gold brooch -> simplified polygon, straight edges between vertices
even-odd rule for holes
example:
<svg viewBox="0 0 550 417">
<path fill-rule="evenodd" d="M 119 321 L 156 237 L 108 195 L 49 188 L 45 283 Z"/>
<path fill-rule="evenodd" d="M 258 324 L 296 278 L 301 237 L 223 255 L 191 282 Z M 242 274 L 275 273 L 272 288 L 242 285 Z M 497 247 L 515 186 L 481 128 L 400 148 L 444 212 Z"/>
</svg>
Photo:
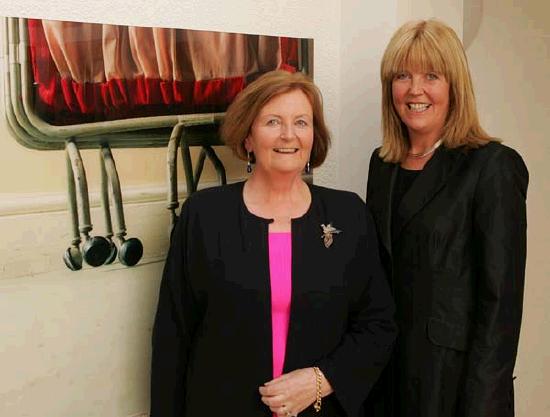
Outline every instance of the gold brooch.
<svg viewBox="0 0 550 417">
<path fill-rule="evenodd" d="M 328 248 L 332 245 L 333 241 L 333 235 L 341 233 L 342 231 L 337 229 L 333 227 L 331 223 L 327 224 L 329 225 L 321 224 L 321 226 L 323 230 L 323 235 L 321 236 L 323 239 L 325 247 Z"/>
</svg>

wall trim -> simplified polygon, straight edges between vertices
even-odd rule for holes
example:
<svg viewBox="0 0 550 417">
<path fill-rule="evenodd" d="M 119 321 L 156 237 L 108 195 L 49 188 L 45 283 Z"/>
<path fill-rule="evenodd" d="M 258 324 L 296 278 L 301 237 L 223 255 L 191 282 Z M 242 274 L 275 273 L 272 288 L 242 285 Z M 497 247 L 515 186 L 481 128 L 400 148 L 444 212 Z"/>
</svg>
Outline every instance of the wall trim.
<svg viewBox="0 0 550 417">
<path fill-rule="evenodd" d="M 61 192 L 38 192 L 34 193 L 0 193 L 0 217 L 40 213 L 67 211 L 68 207 L 67 200 L 67 193 Z M 126 187 L 122 190 L 123 200 L 123 204 L 137 204 L 151 202 L 159 202 L 167 199 L 167 186 L 164 184 L 141 186 L 130 186 Z M 101 202 L 100 191 L 89 192 L 90 208 L 101 207 Z M 199 189 L 209 188 L 218 185 L 218 181 L 206 181 L 199 184 Z M 180 185 L 177 190 L 181 198 L 187 196 L 187 189 L 185 185 Z M 246 178 L 242 177 L 229 180 L 230 183 L 244 180 Z"/>
</svg>

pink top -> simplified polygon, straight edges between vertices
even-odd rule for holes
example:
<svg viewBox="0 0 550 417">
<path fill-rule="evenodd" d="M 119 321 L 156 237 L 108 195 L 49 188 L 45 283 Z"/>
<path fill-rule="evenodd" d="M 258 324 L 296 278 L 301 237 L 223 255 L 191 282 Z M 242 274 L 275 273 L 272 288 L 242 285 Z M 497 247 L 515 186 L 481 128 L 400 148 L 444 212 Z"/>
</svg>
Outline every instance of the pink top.
<svg viewBox="0 0 550 417">
<path fill-rule="evenodd" d="M 291 232 L 269 232 L 269 258 L 272 314 L 273 377 L 276 378 L 282 374 L 286 350 L 286 345 L 290 313 L 292 280 L 291 282 Z"/>
</svg>

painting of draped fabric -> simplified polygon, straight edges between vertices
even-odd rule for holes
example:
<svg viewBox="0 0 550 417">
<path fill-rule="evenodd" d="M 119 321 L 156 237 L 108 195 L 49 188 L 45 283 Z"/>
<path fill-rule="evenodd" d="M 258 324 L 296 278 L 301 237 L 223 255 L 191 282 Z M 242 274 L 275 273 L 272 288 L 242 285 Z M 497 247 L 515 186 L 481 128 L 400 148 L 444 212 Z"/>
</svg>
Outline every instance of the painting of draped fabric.
<svg viewBox="0 0 550 417">
<path fill-rule="evenodd" d="M 292 71 L 305 70 L 300 62 L 300 39 L 284 37 L 179 29 L 123 26 L 116 25 L 28 19 L 29 52 L 35 89 L 34 94 L 35 111 L 48 123 L 60 125 L 172 114 L 223 112 L 232 100 L 249 82 L 265 72 L 276 69 Z"/>
<path fill-rule="evenodd" d="M 124 266 L 136 266 L 145 252 L 140 239 L 127 237 L 123 194 L 128 195 L 122 179 L 144 188 L 153 183 L 155 196 L 146 197 L 151 201 L 165 192 L 171 227 L 176 223 L 181 194 L 188 196 L 200 188 L 242 179 L 245 165 L 225 149 L 218 133 L 228 106 L 240 91 L 262 74 L 272 70 L 301 71 L 311 75 L 312 39 L 171 28 L 144 27 L 7 17 L 2 22 L 4 54 L 5 113 L 8 131 L 21 146 L 40 151 L 65 151 L 65 161 L 43 152 L 43 162 L 57 160 L 48 165 L 48 170 L 64 168 L 66 172 L 69 245 L 61 257 L 68 268 L 76 272 L 86 265 L 94 267 L 111 264 L 117 257 Z M 162 163 L 163 175 L 150 159 L 159 152 L 137 153 L 138 148 L 166 148 Z M 97 217 L 91 215 L 99 205 L 103 211 L 104 225 L 93 230 Z M 100 164 L 97 171 L 97 158 L 90 162 L 84 151 L 98 152 Z M 181 154 L 182 175 L 178 175 L 178 154 Z M 118 169 L 129 174 L 126 178 L 119 176 Z M 133 167 L 149 167 L 141 173 Z M 151 193 L 141 190 L 136 195 Z"/>
</svg>

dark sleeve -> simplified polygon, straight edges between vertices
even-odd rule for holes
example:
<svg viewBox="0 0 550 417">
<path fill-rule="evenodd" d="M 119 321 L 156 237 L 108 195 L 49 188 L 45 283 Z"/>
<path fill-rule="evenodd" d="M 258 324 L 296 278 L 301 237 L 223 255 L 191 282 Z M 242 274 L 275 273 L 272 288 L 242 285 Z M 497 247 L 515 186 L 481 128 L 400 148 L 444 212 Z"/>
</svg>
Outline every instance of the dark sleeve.
<svg viewBox="0 0 550 417">
<path fill-rule="evenodd" d="M 528 172 L 520 156 L 510 148 L 505 148 L 491 157 L 480 176 L 474 200 L 474 246 L 477 271 L 476 305 L 473 334 L 468 360 L 464 389 L 464 417 L 500 417 L 513 415 L 513 373 L 516 357 L 521 323 L 526 253 L 526 195 L 528 180 Z"/>
<path fill-rule="evenodd" d="M 190 215 L 187 200 L 171 236 L 171 243 L 161 282 L 157 311 L 154 324 L 152 340 L 151 399 L 151 408 L 150 417 L 183 417 L 185 390 L 184 382 L 191 339 L 197 320 L 197 308 L 188 281 L 188 267 L 187 263 L 189 250 L 188 237 Z"/>
<path fill-rule="evenodd" d="M 349 313 L 347 331 L 336 349 L 317 364 L 333 388 L 336 397 L 348 416 L 357 415 L 369 392 L 379 377 L 389 358 L 397 330 L 394 320 L 394 304 L 385 274 L 380 263 L 378 245 L 374 223 L 369 211 L 367 210 L 362 222 L 363 232 L 355 256 L 348 269 L 348 273 L 356 275 L 365 284 L 355 300 Z"/>
</svg>

